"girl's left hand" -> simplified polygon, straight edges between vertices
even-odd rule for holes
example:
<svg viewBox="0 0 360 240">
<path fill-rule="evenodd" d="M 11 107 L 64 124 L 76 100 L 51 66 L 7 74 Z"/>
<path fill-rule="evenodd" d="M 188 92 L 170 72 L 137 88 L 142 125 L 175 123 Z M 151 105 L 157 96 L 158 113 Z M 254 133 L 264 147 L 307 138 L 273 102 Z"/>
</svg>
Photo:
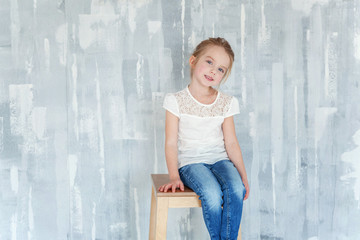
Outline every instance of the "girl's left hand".
<svg viewBox="0 0 360 240">
<path fill-rule="evenodd" d="M 246 193 L 244 197 L 244 200 L 248 199 L 250 191 L 249 185 L 247 181 L 243 181 L 244 187 L 245 185 Z"/>
</svg>

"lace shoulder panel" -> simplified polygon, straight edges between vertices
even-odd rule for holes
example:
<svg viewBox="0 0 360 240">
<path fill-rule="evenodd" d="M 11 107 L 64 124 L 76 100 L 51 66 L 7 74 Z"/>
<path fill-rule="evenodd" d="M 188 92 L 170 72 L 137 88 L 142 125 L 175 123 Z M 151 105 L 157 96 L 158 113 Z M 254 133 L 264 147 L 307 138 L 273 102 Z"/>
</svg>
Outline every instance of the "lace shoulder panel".
<svg viewBox="0 0 360 240">
<path fill-rule="evenodd" d="M 233 97 L 225 94 L 221 92 L 217 93 L 220 94 L 218 98 L 214 104 L 206 105 L 202 105 L 195 101 L 193 99 L 188 93 L 185 89 L 176 93 L 175 92 L 175 96 L 179 107 L 180 114 L 185 114 L 192 115 L 200 117 L 210 117 L 223 116 L 230 110 L 231 102 Z"/>
</svg>

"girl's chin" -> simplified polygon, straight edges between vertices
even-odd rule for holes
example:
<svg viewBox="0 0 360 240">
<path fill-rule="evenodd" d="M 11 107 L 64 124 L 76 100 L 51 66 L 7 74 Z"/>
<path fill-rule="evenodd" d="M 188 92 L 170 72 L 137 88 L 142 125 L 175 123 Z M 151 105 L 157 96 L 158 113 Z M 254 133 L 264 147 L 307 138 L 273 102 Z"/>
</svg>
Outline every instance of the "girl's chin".
<svg viewBox="0 0 360 240">
<path fill-rule="evenodd" d="M 204 80 L 208 83 L 212 84 L 216 82 L 214 79 L 209 79 L 205 77 L 204 76 Z"/>
</svg>

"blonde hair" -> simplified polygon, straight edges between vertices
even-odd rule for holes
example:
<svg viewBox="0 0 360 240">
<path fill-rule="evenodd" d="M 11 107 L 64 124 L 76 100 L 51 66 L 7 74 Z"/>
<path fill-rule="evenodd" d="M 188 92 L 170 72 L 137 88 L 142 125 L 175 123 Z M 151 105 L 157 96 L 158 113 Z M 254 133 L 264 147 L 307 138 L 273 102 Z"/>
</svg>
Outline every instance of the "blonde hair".
<svg viewBox="0 0 360 240">
<path fill-rule="evenodd" d="M 216 38 L 211 38 L 204 40 L 200 43 L 199 43 L 191 55 L 195 57 L 195 59 L 193 63 L 195 66 L 197 63 L 199 58 L 204 54 L 208 47 L 213 46 L 218 46 L 223 48 L 228 55 L 230 59 L 230 64 L 221 82 L 221 83 L 225 82 L 229 75 L 230 75 L 232 67 L 234 60 L 234 53 L 228 41 L 223 38 L 218 37 Z M 193 74 L 193 70 L 191 67 L 191 77 Z"/>
</svg>

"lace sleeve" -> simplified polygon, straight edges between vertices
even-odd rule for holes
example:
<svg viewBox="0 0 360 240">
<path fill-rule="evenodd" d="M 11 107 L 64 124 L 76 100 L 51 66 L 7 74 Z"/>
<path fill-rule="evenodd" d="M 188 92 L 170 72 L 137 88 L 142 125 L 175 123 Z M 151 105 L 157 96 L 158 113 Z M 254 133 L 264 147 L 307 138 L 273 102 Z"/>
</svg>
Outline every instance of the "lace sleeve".
<svg viewBox="0 0 360 240">
<path fill-rule="evenodd" d="M 226 118 L 240 113 L 239 108 L 239 103 L 237 99 L 238 98 L 232 97 L 232 100 L 231 101 L 229 110 L 227 112 L 224 117 Z"/>
<path fill-rule="evenodd" d="M 172 94 L 168 93 L 170 94 L 166 94 L 163 105 L 164 108 L 173 114 L 178 117 L 180 116 L 179 114 L 179 110 L 178 105 L 176 99 L 176 97 Z"/>
</svg>

